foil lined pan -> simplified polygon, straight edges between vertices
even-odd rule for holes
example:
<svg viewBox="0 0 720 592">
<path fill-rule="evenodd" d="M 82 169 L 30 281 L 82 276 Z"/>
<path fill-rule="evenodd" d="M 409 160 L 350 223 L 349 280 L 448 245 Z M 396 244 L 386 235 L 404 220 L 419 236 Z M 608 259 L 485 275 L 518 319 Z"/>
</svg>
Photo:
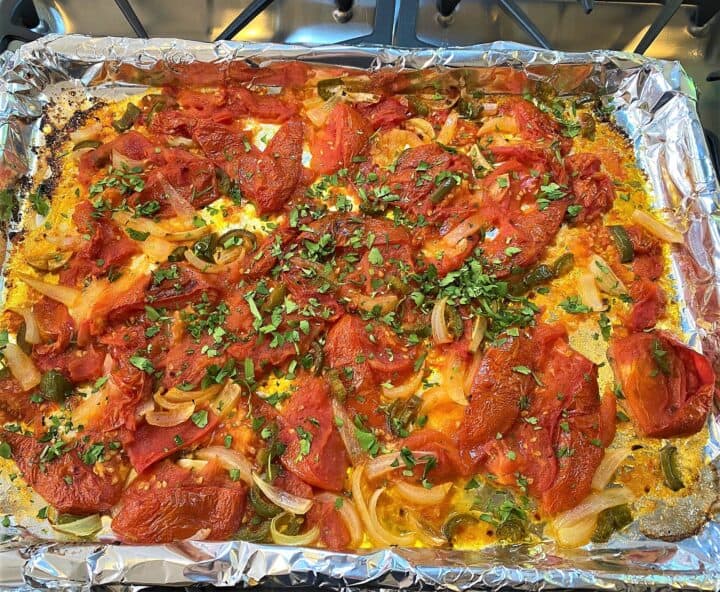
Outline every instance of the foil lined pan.
<svg viewBox="0 0 720 592">
<path fill-rule="evenodd" d="M 49 36 L 0 57 L 0 187 L 21 186 L 37 171 L 36 151 L 44 145 L 43 124 L 61 125 L 69 114 L 57 109 L 60 97 L 79 104 L 86 98 L 115 98 L 144 89 L 139 80 L 160 62 L 170 75 L 176 65 L 199 61 L 243 60 L 258 65 L 281 58 L 368 68 L 409 68 L 480 67 L 477 76 L 486 91 L 506 92 L 499 72 L 510 67 L 525 72 L 530 80 L 549 84 L 561 93 L 600 93 L 615 107 L 617 122 L 632 141 L 637 159 L 646 173 L 655 203 L 686 236 L 685 246 L 673 253 L 672 272 L 681 306 L 682 324 L 690 343 L 710 355 L 718 368 L 720 359 L 720 229 L 713 216 L 720 204 L 720 193 L 695 108 L 695 87 L 679 64 L 618 52 L 561 53 L 501 42 L 458 49 L 428 50 L 333 46 L 314 48 L 266 44 L 204 43 L 167 39 L 129 39 Z M 551 542 L 490 548 L 474 552 L 416 549 L 397 549 L 354 554 L 240 542 L 183 542 L 169 545 L 123 546 L 100 542 L 77 544 L 41 540 L 29 530 L 0 527 L 0 588 L 81 589 L 102 585 L 119 591 L 152 585 L 181 586 L 197 585 L 286 587 L 291 586 L 375 589 L 459 590 L 515 588 L 529 590 L 569 588 L 642 590 L 674 588 L 720 591 L 720 523 L 716 517 L 695 536 L 676 543 L 647 540 L 635 530 L 615 536 L 609 543 L 570 551 L 557 549 Z M 707 462 L 720 466 L 720 419 L 716 408 L 709 419 L 710 437 L 705 448 Z M 21 223 L 16 218 L 9 231 L 17 230 Z M 0 512 L 4 503 L 0 487 Z"/>
</svg>

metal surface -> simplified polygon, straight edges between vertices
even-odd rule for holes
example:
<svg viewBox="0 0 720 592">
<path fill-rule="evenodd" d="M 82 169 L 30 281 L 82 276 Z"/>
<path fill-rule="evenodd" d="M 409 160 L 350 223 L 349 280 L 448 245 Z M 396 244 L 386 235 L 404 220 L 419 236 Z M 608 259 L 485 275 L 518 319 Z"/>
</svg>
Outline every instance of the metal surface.
<svg viewBox="0 0 720 592">
<path fill-rule="evenodd" d="M 41 115 L 47 102 L 75 101 L 84 96 L 120 97 L 143 88 L 118 80 L 117 61 L 148 69 L 158 60 L 170 65 L 194 59 L 221 61 L 239 58 L 261 64 L 271 59 L 290 58 L 378 67 L 432 68 L 443 66 L 532 69 L 532 77 L 565 84 L 557 90 L 570 92 L 581 84 L 584 90 L 601 92 L 612 99 L 617 123 L 628 135 L 653 190 L 654 202 L 677 228 L 683 228 L 685 243 L 671 253 L 683 328 L 692 344 L 716 360 L 720 354 L 720 232 L 708 213 L 716 212 L 720 193 L 695 110 L 695 87 L 677 64 L 606 51 L 578 54 L 545 51 L 503 43 L 442 51 L 403 51 L 395 49 L 331 47 L 309 48 L 223 43 L 212 45 L 173 40 L 101 39 L 72 37 L 42 40 L 23 46 L 17 53 L 0 55 L 0 149 L 6 159 L 26 164 L 28 174 L 34 173 L 34 153 L 42 153 Z M 0 586 L 30 585 L 45 589 L 85 589 L 92 585 L 124 590 L 146 585 L 293 586 L 319 586 L 430 590 L 505 589 L 543 590 L 568 588 L 642 590 L 676 588 L 714 590 L 720 581 L 720 521 L 711 521 L 698 535 L 677 543 L 650 541 L 631 528 L 604 544 L 569 551 L 558 549 L 549 541 L 529 546 L 490 547 L 476 552 L 414 549 L 392 549 L 363 554 L 229 542 L 185 541 L 169 545 L 121 546 L 98 543 L 77 544 L 42 544 L 20 529 L 6 528 L 7 541 L 0 548 Z M 720 419 L 715 411 L 709 420 L 710 436 L 705 452 L 715 465 L 720 458 Z M 503 92 L 504 76 L 486 78 L 486 92 Z M 67 94 L 68 82 L 75 94 Z"/>
</svg>

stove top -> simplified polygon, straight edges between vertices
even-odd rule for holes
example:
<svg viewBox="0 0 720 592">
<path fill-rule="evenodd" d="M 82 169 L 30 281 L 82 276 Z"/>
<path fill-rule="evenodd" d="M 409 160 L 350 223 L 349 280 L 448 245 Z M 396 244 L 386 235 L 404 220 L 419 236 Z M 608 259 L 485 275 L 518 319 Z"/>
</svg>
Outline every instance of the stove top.
<svg viewBox="0 0 720 592">
<path fill-rule="evenodd" d="M 233 39 L 250 41 L 310 44 L 350 43 L 357 44 L 386 44 L 404 47 L 469 45 L 503 39 L 565 51 L 584 51 L 599 48 L 634 51 L 653 57 L 680 61 L 698 85 L 700 118 L 708 131 L 720 134 L 720 49 L 720 0 L 290 0 L 117 0 L 94 0 L 89 10 L 87 0 L 0 0 L 0 51 L 48 33 L 82 33 L 94 35 L 174 37 L 202 40 Z"/>
</svg>

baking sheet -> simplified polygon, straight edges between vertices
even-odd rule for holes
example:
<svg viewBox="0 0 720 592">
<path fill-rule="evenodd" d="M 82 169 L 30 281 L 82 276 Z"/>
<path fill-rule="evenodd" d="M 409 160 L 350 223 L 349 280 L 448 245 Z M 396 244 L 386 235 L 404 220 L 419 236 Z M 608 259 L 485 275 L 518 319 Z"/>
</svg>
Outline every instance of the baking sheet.
<svg viewBox="0 0 720 592">
<path fill-rule="evenodd" d="M 718 210 L 720 195 L 695 106 L 695 87 L 679 64 L 618 52 L 561 53 L 501 42 L 458 49 L 410 50 L 333 46 L 317 48 L 225 42 L 213 44 L 167 39 L 134 39 L 49 36 L 0 57 L 0 187 L 22 187 L 37 167 L 33 146 L 42 146 L 41 125 L 69 116 L 53 99 L 61 95 L 80 104 L 89 97 L 117 97 L 142 90 L 138 77 L 160 63 L 169 75 L 183 63 L 242 59 L 258 65 L 274 59 L 288 58 L 369 68 L 484 67 L 477 74 L 489 91 L 507 91 L 498 73 L 512 67 L 524 71 L 531 80 L 547 82 L 563 93 L 600 92 L 615 106 L 618 124 L 632 141 L 638 161 L 647 174 L 655 204 L 686 234 L 686 244 L 672 255 L 672 272 L 678 287 L 683 327 L 690 343 L 712 357 L 717 369 L 720 356 L 720 230 L 712 214 Z M 0 587 L 28 586 L 49 589 L 76 589 L 98 584 L 124 590 L 150 585 L 326 586 L 335 588 L 434 589 L 567 588 L 639 590 L 669 588 L 720 590 L 720 521 L 709 522 L 698 535 L 677 543 L 650 541 L 632 531 L 613 538 L 609 544 L 562 552 L 549 543 L 490 548 L 475 552 L 414 549 L 385 550 L 355 554 L 244 543 L 183 542 L 169 545 L 123 546 L 100 543 L 48 543 L 21 529 L 0 527 Z M 710 418 L 710 438 L 705 449 L 708 461 L 720 465 L 720 420 L 716 408 Z M 20 227 L 17 215 L 9 230 Z"/>
</svg>

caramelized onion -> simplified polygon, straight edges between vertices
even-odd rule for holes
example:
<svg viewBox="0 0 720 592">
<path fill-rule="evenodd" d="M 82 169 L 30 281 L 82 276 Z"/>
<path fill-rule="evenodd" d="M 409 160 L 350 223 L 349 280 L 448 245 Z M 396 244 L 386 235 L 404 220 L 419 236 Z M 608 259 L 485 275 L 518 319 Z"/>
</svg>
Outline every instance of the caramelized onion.
<svg viewBox="0 0 720 592">
<path fill-rule="evenodd" d="M 33 388 L 39 384 L 41 380 L 41 374 L 30 357 L 17 345 L 13 343 L 9 343 L 4 346 L 3 352 L 7 365 L 12 375 L 20 384 L 23 390 L 27 391 Z"/>
<path fill-rule="evenodd" d="M 186 421 L 191 417 L 195 410 L 195 404 L 191 402 L 182 404 L 178 407 L 165 411 L 157 411 L 153 409 L 145 412 L 145 419 L 148 424 L 159 427 L 174 427 Z"/>
<path fill-rule="evenodd" d="M 91 536 L 102 529 L 102 522 L 99 514 L 93 514 L 88 516 L 80 517 L 70 521 L 57 522 L 59 517 L 56 511 L 53 511 L 53 519 L 49 520 L 53 530 L 69 535 L 82 538 Z M 48 519 L 52 513 L 48 509 Z"/>
<path fill-rule="evenodd" d="M 417 506 L 439 505 L 444 500 L 452 487 L 452 483 L 447 483 L 428 488 L 421 485 L 413 485 L 403 481 L 399 481 L 393 485 L 394 490 L 406 501 Z"/>
<path fill-rule="evenodd" d="M 597 312 L 606 310 L 606 307 L 596 284 L 594 276 L 590 273 L 584 271 L 580 273 L 578 280 L 578 287 L 579 293 L 582 303 L 589 307 L 593 311 Z"/>
<path fill-rule="evenodd" d="M 602 490 L 608 485 L 620 464 L 630 455 L 631 451 L 628 447 L 613 449 L 606 449 L 602 461 L 596 470 L 592 480 L 592 490 Z"/>
<path fill-rule="evenodd" d="M 102 125 L 98 122 L 94 122 L 74 131 L 70 132 L 69 137 L 73 144 L 95 139 L 102 131 Z"/>
<path fill-rule="evenodd" d="M 296 546 L 304 546 L 311 545 L 319 538 L 320 532 L 318 525 L 316 525 L 304 533 L 299 535 L 286 535 L 279 530 L 280 521 L 288 517 L 288 513 L 280 513 L 271 520 L 270 528 L 270 532 L 273 542 L 279 545 Z"/>
<path fill-rule="evenodd" d="M 313 500 L 294 495 L 285 491 L 266 482 L 255 473 L 252 476 L 253 481 L 266 497 L 271 502 L 289 513 L 297 515 L 304 515 L 309 511 L 313 504 Z"/>
<path fill-rule="evenodd" d="M 435 131 L 431 123 L 424 119 L 420 118 L 411 118 L 405 122 L 405 128 L 415 133 L 423 142 L 428 143 L 432 142 L 436 136 Z"/>
<path fill-rule="evenodd" d="M 406 467 L 399 452 L 392 452 L 372 459 L 365 464 L 364 469 L 368 480 L 372 481 L 387 474 L 400 467 Z M 425 451 L 410 451 L 417 464 L 424 464 L 423 457 L 435 457 L 433 453 Z"/>
<path fill-rule="evenodd" d="M 656 219 L 656 218 L 644 211 L 635 209 L 630 217 L 633 221 L 664 242 L 682 244 L 684 240 L 682 233 L 672 228 L 666 224 Z"/>
<path fill-rule="evenodd" d="M 616 275 L 605 260 L 601 257 L 597 255 L 593 255 L 589 261 L 589 268 L 599 289 L 604 293 L 617 296 L 627 293 L 627 288 L 623 283 Z"/>
<path fill-rule="evenodd" d="M 474 322 L 470 340 L 468 346 L 468 351 L 475 354 L 478 350 L 484 338 L 487 327 L 487 319 L 482 316 L 477 316 Z"/>
<path fill-rule="evenodd" d="M 365 454 L 358 440 L 355 430 L 355 426 L 349 414 L 340 401 L 333 397 L 331 402 L 336 423 L 339 433 L 352 464 L 357 465 L 365 458 Z"/>
<path fill-rule="evenodd" d="M 337 510 L 347 529 L 351 539 L 348 546 L 351 548 L 357 548 L 363 540 L 363 529 L 361 520 L 355 503 L 351 499 L 326 492 L 317 495 L 315 499 L 319 502 L 332 504 Z M 339 499 L 342 500 L 342 504 L 338 507 L 335 502 Z"/>
<path fill-rule="evenodd" d="M 195 209 L 192 204 L 175 189 L 168 181 L 165 176 L 158 172 L 158 178 L 170 205 L 178 216 L 190 220 L 195 216 Z"/>
<path fill-rule="evenodd" d="M 225 417 L 228 413 L 234 409 L 241 392 L 240 386 L 235 383 L 228 381 L 223 388 L 215 400 L 210 403 L 211 410 L 220 418 Z"/>
<path fill-rule="evenodd" d="M 592 493 L 578 505 L 570 510 L 557 515 L 553 520 L 552 524 L 556 534 L 556 540 L 559 545 L 567 547 L 576 547 L 588 542 L 593 532 L 598 514 L 608 508 L 629 503 L 634 499 L 633 493 L 626 488 L 614 488 Z"/>
<path fill-rule="evenodd" d="M 371 499 L 371 508 L 366 505 L 362 489 L 362 478 L 365 467 L 361 465 L 354 468 L 351 481 L 353 498 L 356 504 L 359 515 L 369 536 L 376 544 L 380 544 L 385 546 L 396 545 L 409 545 L 413 543 L 413 537 L 406 535 L 402 537 L 394 535 L 386 530 L 378 520 L 376 507 L 378 498 L 384 490 L 384 488 L 376 490 Z"/>
<path fill-rule="evenodd" d="M 412 376 L 403 384 L 396 386 L 382 386 L 383 397 L 391 400 L 408 398 L 418 390 L 422 384 L 424 373 L 424 369 L 422 369 Z"/>
<path fill-rule="evenodd" d="M 437 136 L 437 142 L 446 145 L 450 145 L 452 142 L 457 128 L 458 114 L 456 111 L 452 111 L 447 117 Z"/>
<path fill-rule="evenodd" d="M 119 170 L 140 169 L 144 169 L 147 163 L 147 160 L 135 160 L 128 157 L 115 150 L 112 150 L 111 155 L 111 163 L 113 168 Z"/>
<path fill-rule="evenodd" d="M 191 401 L 195 403 L 211 399 L 217 395 L 222 388 L 222 385 L 215 384 L 205 389 L 188 391 L 181 390 L 175 386 L 164 393 L 163 398 L 172 403 L 181 403 Z"/>
<path fill-rule="evenodd" d="M 481 230 L 483 221 L 482 217 L 478 214 L 473 214 L 459 223 L 446 234 L 442 238 L 442 242 L 451 246 L 457 246 L 465 239 L 471 236 Z"/>
<path fill-rule="evenodd" d="M 187 249 L 184 253 L 185 259 L 194 267 L 203 273 L 214 274 L 222 273 L 230 269 L 231 263 L 221 264 L 214 264 L 203 260 L 194 253 L 192 249 Z"/>
<path fill-rule="evenodd" d="M 253 485 L 253 479 L 252 466 L 250 462 L 247 458 L 237 451 L 220 446 L 209 446 L 195 451 L 195 456 L 203 460 L 217 460 L 221 465 L 227 469 L 233 469 L 238 471 L 239 477 L 242 481 L 249 485 Z"/>
<path fill-rule="evenodd" d="M 19 272 L 16 276 L 35 290 L 51 299 L 61 303 L 70 308 L 77 302 L 81 295 L 81 291 L 70 287 L 57 284 L 51 284 L 39 279 Z"/>
<path fill-rule="evenodd" d="M 431 323 L 433 339 L 436 344 L 443 344 L 452 342 L 453 340 L 450 334 L 447 326 L 445 313 L 447 300 L 446 298 L 441 298 L 435 302 L 431 315 Z"/>
<path fill-rule="evenodd" d="M 41 342 L 40 330 L 34 313 L 30 308 L 22 307 L 12 307 L 7 309 L 23 317 L 25 324 L 25 341 L 31 344 L 37 344 Z"/>
<path fill-rule="evenodd" d="M 155 237 L 164 239 L 171 242 L 186 242 L 196 240 L 211 232 L 211 227 L 207 225 L 189 228 L 185 230 L 168 230 L 161 225 L 146 218 L 134 218 L 127 212 L 118 211 L 113 214 L 113 218 L 119 223 L 138 232 L 145 232 Z"/>
</svg>

